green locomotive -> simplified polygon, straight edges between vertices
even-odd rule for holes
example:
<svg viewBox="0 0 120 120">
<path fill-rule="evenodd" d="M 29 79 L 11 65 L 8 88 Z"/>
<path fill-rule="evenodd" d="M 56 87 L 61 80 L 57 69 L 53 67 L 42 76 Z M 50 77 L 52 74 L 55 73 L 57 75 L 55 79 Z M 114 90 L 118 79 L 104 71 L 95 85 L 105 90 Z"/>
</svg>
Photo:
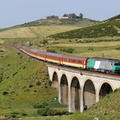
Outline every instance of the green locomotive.
<svg viewBox="0 0 120 120">
<path fill-rule="evenodd" d="M 109 73 L 113 73 L 120 74 L 120 60 L 116 59 L 103 58 L 91 57 L 93 58 L 89 58 L 87 64 L 87 69 L 91 70 L 104 72 Z"/>
</svg>

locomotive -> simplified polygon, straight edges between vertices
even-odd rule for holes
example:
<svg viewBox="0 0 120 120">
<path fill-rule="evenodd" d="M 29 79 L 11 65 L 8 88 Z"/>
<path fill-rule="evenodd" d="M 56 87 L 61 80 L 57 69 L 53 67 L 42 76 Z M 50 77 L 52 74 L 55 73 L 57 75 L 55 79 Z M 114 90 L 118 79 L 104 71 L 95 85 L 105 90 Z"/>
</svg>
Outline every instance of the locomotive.
<svg viewBox="0 0 120 120">
<path fill-rule="evenodd" d="M 120 74 L 120 60 L 116 59 L 103 58 L 93 57 L 87 57 L 75 56 L 60 54 L 56 53 L 46 52 L 40 50 L 34 49 L 24 45 L 21 45 L 19 48 L 21 51 L 30 56 L 43 61 L 57 64 L 66 66 L 78 68 L 87 70 L 98 71 L 106 73 L 115 74 Z"/>
</svg>

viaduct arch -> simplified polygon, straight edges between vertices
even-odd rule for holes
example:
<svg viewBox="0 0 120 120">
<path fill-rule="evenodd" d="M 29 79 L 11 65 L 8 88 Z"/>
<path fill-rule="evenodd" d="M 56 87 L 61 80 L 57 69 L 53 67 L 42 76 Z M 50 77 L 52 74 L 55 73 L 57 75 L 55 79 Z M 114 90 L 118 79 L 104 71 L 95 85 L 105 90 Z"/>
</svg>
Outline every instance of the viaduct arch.
<svg viewBox="0 0 120 120">
<path fill-rule="evenodd" d="M 57 89 L 57 91 L 59 86 L 58 81 L 58 76 L 56 72 L 53 73 L 52 82 L 52 87 Z"/>
<path fill-rule="evenodd" d="M 73 71 L 69 69 L 55 67 L 56 66 L 48 66 L 48 71 L 50 79 L 52 82 L 52 86 L 58 89 L 58 99 L 60 103 L 64 104 L 68 104 L 68 108 L 69 112 L 74 112 L 78 111 L 83 112 L 84 108 L 86 107 L 88 108 L 95 103 L 99 101 L 99 99 L 103 98 L 104 97 L 108 94 L 112 92 L 117 88 L 120 88 L 120 80 L 113 77 L 111 77 L 95 74 L 89 74 L 86 72 L 82 72 L 82 75 L 80 71 Z"/>
<path fill-rule="evenodd" d="M 96 102 L 96 93 L 95 88 L 93 83 L 90 79 L 86 81 L 84 85 L 83 92 L 83 106 L 85 106 L 89 107 Z"/>
<path fill-rule="evenodd" d="M 71 101 L 71 106 L 73 111 L 76 112 L 74 111 L 79 111 L 80 109 L 80 96 L 81 92 L 80 89 L 80 85 L 79 81 L 77 77 L 74 77 L 72 80 L 70 88 L 71 98 L 70 97 Z"/>
<path fill-rule="evenodd" d="M 60 81 L 60 85 L 61 97 L 61 103 L 64 104 L 68 104 L 68 80 L 65 74 L 63 74 Z"/>
</svg>

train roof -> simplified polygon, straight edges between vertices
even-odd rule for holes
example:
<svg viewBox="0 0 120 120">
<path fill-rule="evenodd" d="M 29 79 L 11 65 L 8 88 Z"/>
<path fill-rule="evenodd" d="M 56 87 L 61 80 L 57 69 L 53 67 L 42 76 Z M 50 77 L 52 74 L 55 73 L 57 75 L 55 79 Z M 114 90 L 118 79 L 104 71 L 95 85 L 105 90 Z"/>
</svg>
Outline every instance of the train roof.
<svg viewBox="0 0 120 120">
<path fill-rule="evenodd" d="M 22 47 L 29 49 L 31 51 L 41 53 L 45 53 L 47 52 L 36 49 L 28 47 L 29 46 L 22 45 Z"/>
<path fill-rule="evenodd" d="M 105 58 L 93 57 L 88 59 L 91 60 L 103 61 L 116 62 L 120 62 L 120 60 L 118 59 Z"/>
<path fill-rule="evenodd" d="M 39 52 L 39 50 L 35 49 L 29 49 L 34 52 Z"/>
<path fill-rule="evenodd" d="M 69 58 L 80 59 L 87 60 L 88 58 L 87 57 L 75 56 L 67 55 L 63 55 L 63 57 Z"/>
<path fill-rule="evenodd" d="M 24 45 L 20 45 L 23 47 L 28 49 L 32 49 L 29 47 Z"/>
<path fill-rule="evenodd" d="M 57 56 L 58 57 L 62 57 L 64 55 L 56 53 L 46 52 L 46 55 Z"/>
</svg>

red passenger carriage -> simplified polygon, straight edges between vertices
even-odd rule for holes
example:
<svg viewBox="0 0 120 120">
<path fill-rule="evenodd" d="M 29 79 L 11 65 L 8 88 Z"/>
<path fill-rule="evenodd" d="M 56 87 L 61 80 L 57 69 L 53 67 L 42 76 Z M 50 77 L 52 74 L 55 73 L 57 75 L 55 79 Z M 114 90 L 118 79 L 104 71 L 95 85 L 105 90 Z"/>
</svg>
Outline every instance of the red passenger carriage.
<svg viewBox="0 0 120 120">
<path fill-rule="evenodd" d="M 86 69 L 84 68 L 86 68 L 87 60 L 89 58 L 77 56 L 63 55 L 63 65 L 75 67 L 82 68 Z"/>
</svg>

